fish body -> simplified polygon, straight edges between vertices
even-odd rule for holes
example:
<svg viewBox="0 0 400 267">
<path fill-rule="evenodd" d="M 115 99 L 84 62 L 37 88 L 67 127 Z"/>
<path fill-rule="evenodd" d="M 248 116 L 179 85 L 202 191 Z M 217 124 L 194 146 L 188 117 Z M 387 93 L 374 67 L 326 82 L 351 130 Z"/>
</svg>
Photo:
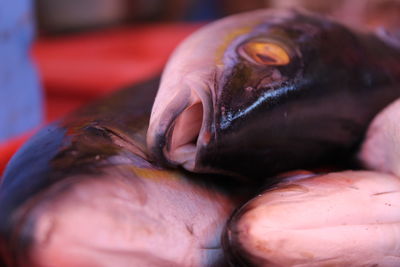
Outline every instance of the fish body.
<svg viewBox="0 0 400 267">
<path fill-rule="evenodd" d="M 297 266 L 399 266 L 399 237 L 395 234 L 400 228 L 400 214 L 397 207 L 400 202 L 400 178 L 390 174 L 373 171 L 344 171 L 325 174 L 317 174 L 289 179 L 263 192 L 236 211 L 227 225 L 223 242 L 231 266 L 269 266 L 274 267 Z"/>
<path fill-rule="evenodd" d="M 225 222 L 234 206 L 234 201 L 223 188 L 208 183 L 206 179 L 180 171 L 161 169 L 148 160 L 145 139 L 151 105 L 157 89 L 158 79 L 117 93 L 110 97 L 88 106 L 45 128 L 29 141 L 14 157 L 8 166 L 0 190 L 0 212 L 1 258 L 9 266 L 81 266 L 170 266 L 221 266 L 222 254 L 219 237 Z"/>
<path fill-rule="evenodd" d="M 357 32 L 329 19 L 312 14 L 293 10 L 259 10 L 231 16 L 210 24 L 190 37 L 178 47 L 165 69 L 152 112 L 147 139 L 151 155 L 158 161 L 171 166 L 182 166 L 190 171 L 224 173 L 255 178 L 274 174 L 291 169 L 312 167 L 322 163 L 343 158 L 356 150 L 371 119 L 384 107 L 400 96 L 400 48 L 372 33 Z"/>
</svg>

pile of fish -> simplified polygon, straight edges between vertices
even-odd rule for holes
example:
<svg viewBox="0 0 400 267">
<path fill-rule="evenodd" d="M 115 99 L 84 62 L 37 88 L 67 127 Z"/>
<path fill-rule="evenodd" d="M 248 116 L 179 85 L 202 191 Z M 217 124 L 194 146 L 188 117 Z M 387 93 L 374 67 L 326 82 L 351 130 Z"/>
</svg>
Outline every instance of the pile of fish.
<svg viewBox="0 0 400 267">
<path fill-rule="evenodd" d="M 400 260 L 400 172 L 400 126 L 395 122 L 400 113 L 400 102 L 395 101 L 400 95 L 400 45 L 390 35 L 358 32 L 318 15 L 292 10 L 258 10 L 225 18 L 205 26 L 187 39 L 174 52 L 161 77 L 118 92 L 81 109 L 42 130 L 17 152 L 7 167 L 0 190 L 0 262 L 6 266 L 303 266 L 400 266 Z"/>
</svg>

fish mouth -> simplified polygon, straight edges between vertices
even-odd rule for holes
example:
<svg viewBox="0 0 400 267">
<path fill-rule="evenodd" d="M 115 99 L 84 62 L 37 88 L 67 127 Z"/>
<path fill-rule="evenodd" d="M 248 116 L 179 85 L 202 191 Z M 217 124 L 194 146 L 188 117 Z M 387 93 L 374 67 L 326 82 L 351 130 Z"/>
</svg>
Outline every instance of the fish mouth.
<svg viewBox="0 0 400 267">
<path fill-rule="evenodd" d="M 210 142 L 211 136 L 210 129 L 211 109 L 212 107 L 210 98 L 208 93 L 197 90 L 190 90 L 190 93 L 185 97 L 177 97 L 172 101 L 157 119 L 150 121 L 149 129 L 147 137 L 147 141 L 149 152 L 154 159 L 164 165 L 175 166 L 181 166 L 190 171 L 202 172 L 197 164 L 197 158 L 200 150 Z"/>
</svg>

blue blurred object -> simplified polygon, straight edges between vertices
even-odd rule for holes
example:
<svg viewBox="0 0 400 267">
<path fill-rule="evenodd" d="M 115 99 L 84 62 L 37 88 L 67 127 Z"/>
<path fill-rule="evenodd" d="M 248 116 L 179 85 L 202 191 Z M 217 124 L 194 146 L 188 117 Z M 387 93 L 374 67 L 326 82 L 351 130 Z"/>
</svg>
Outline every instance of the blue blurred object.
<svg viewBox="0 0 400 267">
<path fill-rule="evenodd" d="M 219 2 L 221 1 L 209 0 L 197 0 L 199 1 L 194 1 L 192 2 L 192 6 L 191 8 L 186 15 L 186 20 L 189 21 L 209 21 L 217 19 L 221 16 L 221 12 Z"/>
<path fill-rule="evenodd" d="M 42 93 L 37 74 L 30 57 L 30 49 L 35 33 L 33 10 L 33 4 L 31 0 L 0 0 L 0 142 L 31 129 L 39 124 L 42 119 Z"/>
</svg>

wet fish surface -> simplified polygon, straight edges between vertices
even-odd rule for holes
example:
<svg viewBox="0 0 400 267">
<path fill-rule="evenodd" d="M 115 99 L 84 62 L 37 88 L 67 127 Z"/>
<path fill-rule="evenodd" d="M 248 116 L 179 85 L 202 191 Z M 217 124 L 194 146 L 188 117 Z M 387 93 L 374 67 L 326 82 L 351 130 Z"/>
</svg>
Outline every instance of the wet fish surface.
<svg viewBox="0 0 400 267">
<path fill-rule="evenodd" d="M 398 176 L 374 171 L 344 171 L 320 175 L 315 174 L 305 178 L 285 181 L 263 192 L 236 211 L 228 223 L 225 233 L 223 243 L 231 266 L 266 266 L 270 267 L 305 266 L 315 267 L 322 266 L 379 266 L 394 267 L 400 265 L 399 250 L 400 239 L 396 233 L 400 230 L 400 213 L 398 209 L 400 202 L 400 180 Z"/>
<path fill-rule="evenodd" d="M 150 109 L 157 89 L 158 80 L 154 80 L 123 91 L 80 110 L 62 120 L 43 129 L 18 152 L 7 167 L 0 191 L 0 212 L 1 258 L 7 266 L 63 266 L 221 266 L 223 260 L 219 237 L 226 221 L 236 203 L 220 185 L 207 183 L 207 177 L 201 177 L 181 171 L 159 169 L 148 160 L 145 141 Z"/>
<path fill-rule="evenodd" d="M 313 14 L 292 10 L 259 10 L 231 16 L 210 24 L 191 36 L 178 47 L 164 70 L 159 91 L 153 107 L 147 139 L 152 156 L 167 166 L 182 166 L 190 171 L 224 173 L 255 178 L 297 168 L 307 168 L 321 164 L 347 158 L 355 152 L 371 119 L 384 107 L 400 96 L 400 47 L 373 33 L 357 32 L 329 19 Z"/>
<path fill-rule="evenodd" d="M 233 266 L 381 266 L 394 267 L 400 265 L 399 250 L 400 238 L 396 233 L 400 230 L 400 213 L 398 208 L 400 204 L 400 147 L 400 127 L 398 121 L 400 113 L 400 99 L 397 99 L 377 114 L 370 124 L 358 154 L 358 159 L 365 168 L 374 171 L 344 171 L 320 174 L 307 171 L 296 171 L 283 178 L 281 182 L 265 190 L 233 213 L 224 232 L 223 243 L 228 261 Z"/>
<path fill-rule="evenodd" d="M 233 188 L 224 175 L 243 178 L 248 181 L 271 177 L 277 173 L 298 168 L 306 168 L 346 157 L 356 150 L 372 118 L 384 107 L 400 95 L 400 49 L 369 33 L 356 33 L 337 23 L 316 15 L 290 10 L 262 10 L 228 17 L 207 26 L 190 37 L 176 50 L 165 70 L 157 94 L 158 79 L 121 92 L 88 106 L 45 128 L 25 145 L 14 157 L 8 166 L 0 190 L 0 246 L 1 258 L 7 266 L 49 266 L 56 261 L 59 266 L 220 266 L 225 264 L 220 239 L 226 220 L 252 187 L 250 182 L 245 186 Z M 226 237 L 228 257 L 241 239 Z M 228 229 L 241 228 L 240 217 L 233 217 Z M 260 235 L 255 241 L 266 241 Z"/>
</svg>

